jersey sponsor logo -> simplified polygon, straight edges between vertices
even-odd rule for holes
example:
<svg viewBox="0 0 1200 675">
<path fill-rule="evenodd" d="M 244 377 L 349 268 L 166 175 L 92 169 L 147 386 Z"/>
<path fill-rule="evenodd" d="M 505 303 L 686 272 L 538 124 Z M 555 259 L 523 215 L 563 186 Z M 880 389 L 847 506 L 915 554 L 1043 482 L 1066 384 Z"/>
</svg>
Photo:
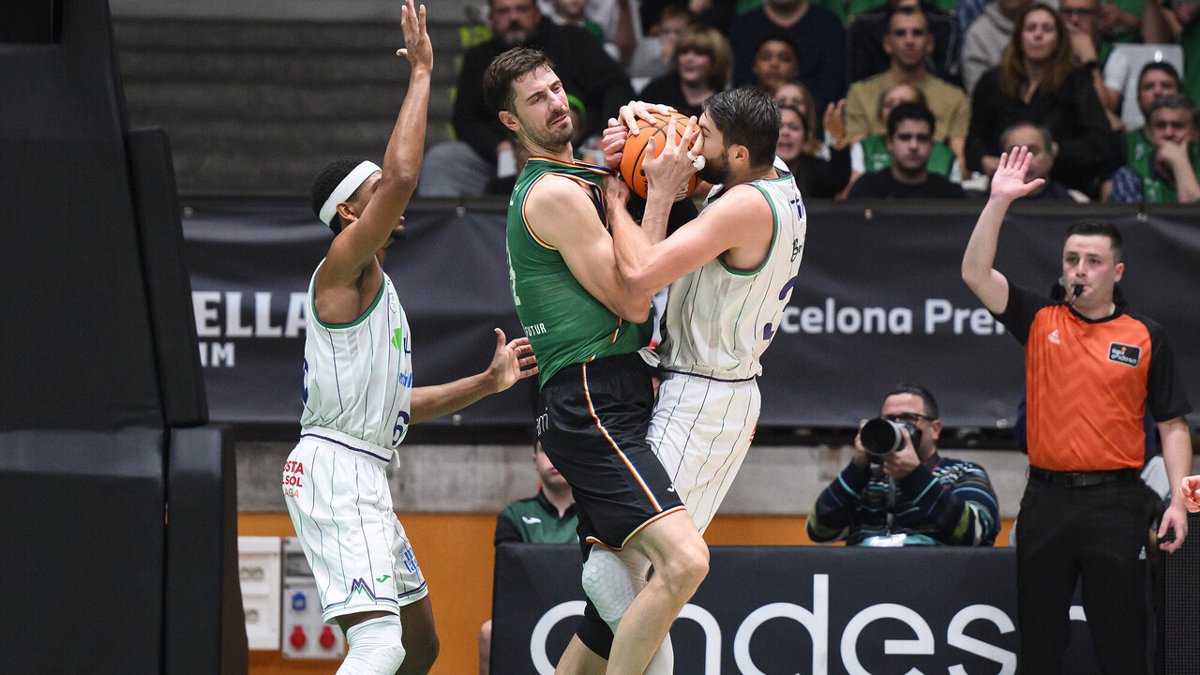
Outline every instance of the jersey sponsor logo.
<svg viewBox="0 0 1200 675">
<path fill-rule="evenodd" d="M 1113 342 L 1109 346 L 1108 360 L 1132 367 L 1136 367 L 1140 360 L 1140 347 Z"/>
<path fill-rule="evenodd" d="M 1048 341 L 1053 344 L 1057 345 L 1061 343 L 1061 339 L 1057 328 L 1048 335 Z"/>
<path fill-rule="evenodd" d="M 543 522 L 540 518 L 527 516 L 521 516 L 521 521 L 528 525 L 539 524 Z"/>
<path fill-rule="evenodd" d="M 283 491 L 286 497 L 298 498 L 303 485 L 304 468 L 301 462 L 288 460 L 285 465 L 282 476 Z"/>
<path fill-rule="evenodd" d="M 540 322 L 536 324 L 522 326 L 527 337 L 542 335 L 548 332 L 544 322 Z"/>
</svg>

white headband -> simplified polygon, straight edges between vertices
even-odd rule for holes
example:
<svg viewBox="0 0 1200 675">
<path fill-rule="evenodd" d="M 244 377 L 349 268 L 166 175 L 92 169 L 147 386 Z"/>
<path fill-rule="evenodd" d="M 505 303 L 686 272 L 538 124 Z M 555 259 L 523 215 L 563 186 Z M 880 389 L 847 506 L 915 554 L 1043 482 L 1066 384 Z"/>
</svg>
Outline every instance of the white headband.
<svg viewBox="0 0 1200 675">
<path fill-rule="evenodd" d="M 348 200 L 373 172 L 381 171 L 381 167 L 370 161 L 363 161 L 350 172 L 337 186 L 332 192 L 322 207 L 319 214 L 320 220 L 327 225 L 332 227 L 332 218 L 335 216 L 338 204 Z"/>
</svg>

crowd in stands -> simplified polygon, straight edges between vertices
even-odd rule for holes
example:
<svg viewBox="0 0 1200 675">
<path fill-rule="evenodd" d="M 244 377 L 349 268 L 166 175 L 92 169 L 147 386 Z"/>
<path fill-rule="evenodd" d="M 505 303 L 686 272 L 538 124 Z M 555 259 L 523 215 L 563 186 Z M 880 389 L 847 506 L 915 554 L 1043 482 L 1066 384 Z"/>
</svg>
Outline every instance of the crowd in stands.
<svg viewBox="0 0 1200 675">
<path fill-rule="evenodd" d="M 468 49 L 460 67 L 453 108 L 455 140 L 428 149 L 420 196 L 507 195 L 525 158 L 483 102 L 480 85 L 483 68 L 499 53 L 515 45 L 538 47 L 551 57 L 570 97 L 579 132 L 575 145 L 579 160 L 597 162 L 599 133 L 621 104 L 633 98 L 670 105 L 685 115 L 698 115 L 705 100 L 718 90 L 748 85 L 767 89 L 784 110 L 778 154 L 791 168 L 807 198 L 956 198 L 983 194 L 1003 152 L 1020 143 L 1034 150 L 1036 176 L 1049 179 L 1035 197 L 1046 200 L 1181 203 L 1200 201 L 1200 126 L 1195 103 L 1200 92 L 1200 15 L 1195 4 L 1168 0 L 869 0 L 487 0 L 491 38 Z"/>
</svg>

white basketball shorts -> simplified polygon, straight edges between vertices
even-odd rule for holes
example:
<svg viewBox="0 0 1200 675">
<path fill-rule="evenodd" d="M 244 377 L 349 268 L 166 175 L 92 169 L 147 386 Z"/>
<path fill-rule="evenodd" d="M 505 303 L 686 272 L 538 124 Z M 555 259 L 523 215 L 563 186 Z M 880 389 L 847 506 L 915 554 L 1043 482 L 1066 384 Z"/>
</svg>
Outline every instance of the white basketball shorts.
<svg viewBox="0 0 1200 675">
<path fill-rule="evenodd" d="M 300 441 L 289 456 L 283 472 L 283 493 L 291 519 L 315 578 L 326 623 L 332 623 L 334 617 L 366 611 L 386 611 L 398 614 L 400 608 L 428 596 L 427 586 L 407 536 L 394 511 L 385 470 L 392 451 L 330 429 L 311 427 L 303 429 Z"/>
<path fill-rule="evenodd" d="M 761 399 L 756 380 L 726 381 L 681 373 L 664 373 L 647 438 L 666 470 L 699 531 L 703 533 L 710 523 L 738 472 L 752 441 L 760 412 Z"/>
</svg>

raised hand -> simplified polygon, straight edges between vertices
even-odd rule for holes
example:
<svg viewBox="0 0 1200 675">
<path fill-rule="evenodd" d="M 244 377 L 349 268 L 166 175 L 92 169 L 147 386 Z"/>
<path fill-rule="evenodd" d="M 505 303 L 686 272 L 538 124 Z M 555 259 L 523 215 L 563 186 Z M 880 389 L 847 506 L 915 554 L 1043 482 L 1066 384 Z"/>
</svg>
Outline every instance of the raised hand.
<svg viewBox="0 0 1200 675">
<path fill-rule="evenodd" d="M 414 5 L 414 0 L 405 0 L 402 9 L 401 24 L 405 47 L 397 50 L 396 55 L 407 58 L 414 69 L 420 67 L 431 69 L 433 65 L 433 52 L 431 43 L 427 32 L 426 9 L 424 3 L 418 7 Z"/>
<path fill-rule="evenodd" d="M 997 169 L 991 180 L 991 198 L 1011 201 L 1026 196 L 1045 183 L 1045 179 L 1039 178 L 1026 183 L 1025 179 L 1033 157 L 1026 146 L 1019 146 L 1001 155 Z"/>
<path fill-rule="evenodd" d="M 505 391 L 519 380 L 538 374 L 537 362 L 528 338 L 522 337 L 507 342 L 505 334 L 499 327 L 493 330 L 497 336 L 497 342 L 492 361 L 485 372 L 485 376 L 491 380 L 493 393 Z"/>
<path fill-rule="evenodd" d="M 835 103 L 829 103 L 826 108 L 823 118 L 823 125 L 825 130 L 829 132 L 831 137 L 835 142 L 839 148 L 844 147 L 846 139 L 846 132 L 844 120 L 844 112 L 848 101 L 844 98 Z"/>
</svg>

